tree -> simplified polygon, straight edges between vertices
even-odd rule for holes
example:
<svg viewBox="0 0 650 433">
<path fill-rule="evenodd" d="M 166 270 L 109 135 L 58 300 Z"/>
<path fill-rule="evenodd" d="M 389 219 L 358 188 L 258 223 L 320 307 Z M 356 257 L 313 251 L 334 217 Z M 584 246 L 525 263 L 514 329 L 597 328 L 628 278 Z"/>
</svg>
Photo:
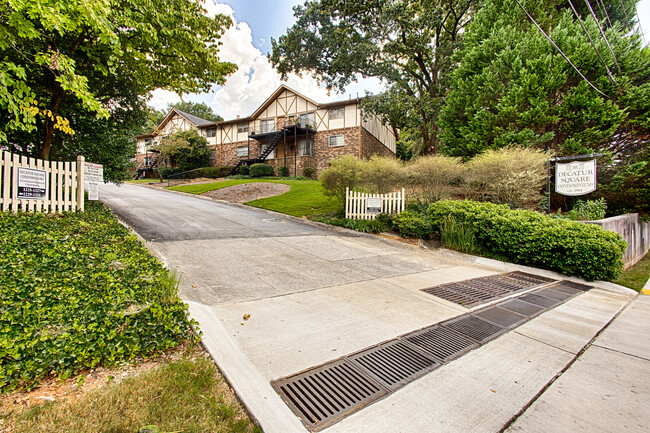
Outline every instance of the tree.
<svg viewBox="0 0 650 433">
<path fill-rule="evenodd" d="M 436 153 L 438 149 L 437 127 L 436 120 L 448 89 L 450 73 L 454 67 L 451 57 L 461 46 L 464 28 L 478 0 L 394 0 L 380 1 L 313 0 L 294 8 L 296 23 L 278 40 L 272 40 L 273 51 L 270 59 L 284 79 L 289 72 L 303 73 L 308 72 L 324 82 L 329 89 L 335 88 L 342 90 L 359 76 L 378 77 L 388 82 L 388 90 L 381 95 L 364 100 L 364 110 L 377 114 L 396 129 L 406 127 L 419 130 L 423 141 L 423 153 Z"/>
<path fill-rule="evenodd" d="M 101 0 L 90 2 L 74 0 L 62 2 L 54 0 L 10 0 L 0 5 L 0 16 L 3 22 L 0 34 L 0 118 L 4 119 L 4 130 L 0 132 L 0 141 L 13 139 L 10 134 L 35 132 L 31 145 L 32 151 L 47 160 L 58 131 L 73 132 L 76 125 L 61 115 L 67 105 L 75 104 L 87 114 L 94 113 L 99 119 L 105 119 L 120 108 L 121 95 L 111 94 L 111 89 L 124 89 L 123 82 L 130 85 L 129 93 L 141 98 L 156 88 L 165 88 L 179 93 L 207 91 L 213 83 L 223 84 L 226 76 L 237 69 L 233 64 L 220 62 L 217 56 L 220 36 L 230 24 L 230 19 L 224 16 L 208 17 L 200 3 L 190 0 Z M 92 86 L 105 81 L 121 83 L 115 86 Z"/>
<path fill-rule="evenodd" d="M 608 20 L 595 21 L 591 15 L 576 17 L 566 1 L 544 0 L 527 0 L 525 7 L 586 78 L 582 78 L 578 73 L 549 42 L 514 0 L 488 0 L 467 29 L 465 49 L 458 56 L 460 66 L 453 75 L 453 84 L 438 121 L 442 131 L 443 151 L 448 154 L 468 158 L 487 149 L 495 149 L 514 144 L 554 150 L 559 156 L 596 152 L 618 153 L 616 149 L 637 141 L 638 133 L 644 131 L 643 119 L 648 119 L 650 108 L 647 98 L 650 87 L 650 51 L 642 46 L 639 36 L 629 34 L 630 20 L 616 21 L 604 31 L 617 59 L 611 55 L 599 28 Z M 601 56 L 593 49 L 590 36 Z"/>
<path fill-rule="evenodd" d="M 176 167 L 182 171 L 186 171 L 209 166 L 210 149 L 207 146 L 207 139 L 199 134 L 195 128 L 190 130 L 180 131 L 173 134 L 168 138 L 161 140 L 159 148 L 162 160 L 169 160 L 172 166 Z"/>
</svg>

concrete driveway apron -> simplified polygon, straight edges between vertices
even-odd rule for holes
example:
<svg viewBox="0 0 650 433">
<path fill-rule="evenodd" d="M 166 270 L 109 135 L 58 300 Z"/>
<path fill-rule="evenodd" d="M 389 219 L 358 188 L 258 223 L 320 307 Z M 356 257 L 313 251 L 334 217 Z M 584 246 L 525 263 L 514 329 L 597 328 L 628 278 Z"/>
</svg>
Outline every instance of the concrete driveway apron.
<svg viewBox="0 0 650 433">
<path fill-rule="evenodd" d="M 299 419 L 271 386 L 272 382 L 422 328 L 471 312 L 467 307 L 421 292 L 426 287 L 520 269 L 557 279 L 567 278 L 548 271 L 536 270 L 442 250 L 428 250 L 376 237 L 325 227 L 270 212 L 127 184 L 102 186 L 101 199 L 146 240 L 149 249 L 181 275 L 180 295 L 190 306 L 190 313 L 201 325 L 204 344 L 248 410 L 266 432 L 306 432 L 312 427 Z M 604 283 L 428 374 L 328 427 L 323 431 L 354 432 L 500 431 L 518 417 L 616 315 L 628 305 L 634 294 L 614 285 Z"/>
</svg>

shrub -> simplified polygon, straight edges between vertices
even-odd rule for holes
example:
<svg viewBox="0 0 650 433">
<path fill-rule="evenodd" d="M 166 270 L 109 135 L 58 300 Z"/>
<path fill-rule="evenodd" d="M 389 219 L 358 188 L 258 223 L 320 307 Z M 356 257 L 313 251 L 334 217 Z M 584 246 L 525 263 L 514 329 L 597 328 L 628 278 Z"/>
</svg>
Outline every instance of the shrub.
<svg viewBox="0 0 650 433">
<path fill-rule="evenodd" d="M 307 178 L 313 179 L 315 178 L 316 170 L 314 167 L 304 167 L 303 170 L 303 176 Z"/>
<path fill-rule="evenodd" d="M 330 216 L 326 215 L 315 215 L 310 218 L 311 220 L 320 222 L 353 230 L 365 233 L 378 233 L 389 230 L 389 227 L 385 219 L 365 220 L 358 219 L 356 220 Z"/>
<path fill-rule="evenodd" d="M 262 163 L 258 163 L 250 165 L 250 175 L 255 178 L 255 177 L 259 177 L 274 176 L 274 171 L 272 166 L 268 164 Z"/>
<path fill-rule="evenodd" d="M 622 257 L 627 245 L 617 233 L 607 231 L 598 226 L 561 219 L 556 219 L 536 212 L 524 210 L 510 210 L 508 206 L 468 201 L 453 201 L 445 200 L 433 204 L 429 207 L 427 214 L 434 233 L 440 234 L 440 229 L 446 219 L 451 217 L 460 223 L 466 223 L 472 226 L 479 247 L 486 253 L 507 259 L 513 262 L 557 271 L 569 275 L 576 275 L 589 280 L 611 280 L 616 278 L 622 273 L 623 267 Z"/>
<path fill-rule="evenodd" d="M 289 168 L 285 166 L 283 166 L 278 168 L 278 175 L 282 177 L 288 177 L 290 172 Z"/>
<path fill-rule="evenodd" d="M 239 174 L 245 176 L 251 175 L 250 174 L 250 166 L 248 165 L 243 165 L 239 167 Z"/>
<path fill-rule="evenodd" d="M 408 237 L 424 239 L 429 239 L 432 232 L 432 228 L 426 216 L 426 215 L 406 210 L 393 217 L 393 225 L 394 227 L 402 237 Z"/>
<path fill-rule="evenodd" d="M 523 207 L 536 208 L 542 195 L 542 187 L 546 178 L 545 164 L 548 158 L 544 151 L 515 147 L 510 147 L 497 150 L 489 150 L 475 157 L 466 164 L 464 183 L 467 196 L 475 200 L 506 204 L 512 207 Z"/>
<path fill-rule="evenodd" d="M 437 201 L 450 195 L 453 185 L 457 185 L 463 176 L 465 170 L 460 158 L 449 157 L 441 155 L 433 155 L 420 157 L 407 166 L 407 175 L 410 197 L 418 202 L 427 203 L 431 203 Z"/>
<path fill-rule="evenodd" d="M 340 198 L 342 201 L 345 197 L 346 187 L 352 189 L 356 187 L 360 181 L 360 162 L 354 156 L 348 155 L 344 155 L 333 159 L 330 163 L 330 167 L 321 173 L 320 180 L 325 190 L 326 195 Z"/>
<path fill-rule="evenodd" d="M 210 164 L 209 159 L 211 151 L 207 146 L 207 139 L 199 134 L 197 130 L 191 129 L 192 130 L 180 131 L 175 133 L 161 141 L 158 147 L 161 153 L 160 157 L 164 160 L 168 159 L 176 165 L 181 172 L 207 166 Z"/>
<path fill-rule="evenodd" d="M 589 221 L 603 219 L 605 216 L 607 205 L 604 198 L 597 200 L 586 200 L 588 201 L 578 200 L 571 211 L 567 214 L 571 219 L 585 221 L 585 220 Z"/>
<path fill-rule="evenodd" d="M 373 193 L 382 194 L 388 193 L 393 191 L 400 186 L 404 184 L 404 166 L 400 161 L 394 158 L 382 157 L 375 155 L 368 160 L 359 161 L 360 173 L 360 185 L 366 190 Z"/>
</svg>

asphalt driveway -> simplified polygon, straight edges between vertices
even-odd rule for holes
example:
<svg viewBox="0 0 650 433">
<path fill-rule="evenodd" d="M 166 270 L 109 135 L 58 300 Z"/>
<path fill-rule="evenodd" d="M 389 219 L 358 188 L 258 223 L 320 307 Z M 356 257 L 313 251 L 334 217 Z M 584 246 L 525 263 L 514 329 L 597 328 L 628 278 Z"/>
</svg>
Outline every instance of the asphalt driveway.
<svg viewBox="0 0 650 433">
<path fill-rule="evenodd" d="M 271 386 L 271 382 L 472 311 L 466 307 L 425 293 L 422 289 L 440 284 L 520 270 L 560 280 L 567 277 L 550 272 L 521 267 L 443 250 L 429 250 L 376 237 L 326 227 L 265 211 L 127 184 L 102 186 L 100 198 L 147 241 L 148 248 L 181 274 L 180 293 L 203 330 L 203 342 L 246 407 L 267 433 L 306 432 L 307 428 Z M 643 401 L 648 399 L 650 354 L 646 349 L 618 347 L 604 355 L 590 349 L 595 339 L 634 300 L 635 293 L 608 283 L 596 283 L 594 288 L 426 375 L 326 428 L 326 432 L 357 432 L 500 431 L 508 427 L 521 431 L 557 431 L 546 420 L 564 414 L 562 394 L 572 395 L 572 405 L 589 404 L 597 412 L 598 401 L 581 400 L 584 374 L 568 375 L 584 353 L 590 354 L 588 366 L 602 362 L 601 370 L 629 365 L 641 387 L 633 391 L 640 397 L 631 398 L 625 389 L 611 389 L 616 415 L 601 425 L 601 431 L 612 431 L 613 424 L 630 418 L 632 413 L 645 410 Z M 622 333 L 635 342 L 648 340 L 645 328 L 622 326 Z M 635 426 L 650 427 L 646 415 L 635 418 Z M 636 308 L 637 317 L 648 308 Z M 556 381 L 564 386 L 557 394 Z"/>
</svg>

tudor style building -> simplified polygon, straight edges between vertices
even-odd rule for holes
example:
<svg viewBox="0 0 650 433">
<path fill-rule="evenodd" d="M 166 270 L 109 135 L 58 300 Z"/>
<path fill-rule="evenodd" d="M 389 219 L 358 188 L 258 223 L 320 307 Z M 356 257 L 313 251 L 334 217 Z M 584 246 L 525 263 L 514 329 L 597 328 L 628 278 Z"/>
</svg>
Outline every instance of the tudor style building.
<svg viewBox="0 0 650 433">
<path fill-rule="evenodd" d="M 396 136 L 391 128 L 381 123 L 378 117 L 373 115 L 362 116 L 360 105 L 361 98 L 322 104 L 317 103 L 282 84 L 251 116 L 218 122 L 211 122 L 173 108 L 152 134 L 137 136 L 137 161 L 139 170 L 145 170 L 156 164 L 157 154 L 148 152 L 158 141 L 174 132 L 196 128 L 205 136 L 212 151 L 211 166 L 237 166 L 265 161 L 276 169 L 287 166 L 291 175 L 302 175 L 305 167 L 313 167 L 317 173 L 326 168 L 333 158 L 346 154 L 366 159 L 375 154 L 383 156 L 396 156 Z"/>
</svg>

